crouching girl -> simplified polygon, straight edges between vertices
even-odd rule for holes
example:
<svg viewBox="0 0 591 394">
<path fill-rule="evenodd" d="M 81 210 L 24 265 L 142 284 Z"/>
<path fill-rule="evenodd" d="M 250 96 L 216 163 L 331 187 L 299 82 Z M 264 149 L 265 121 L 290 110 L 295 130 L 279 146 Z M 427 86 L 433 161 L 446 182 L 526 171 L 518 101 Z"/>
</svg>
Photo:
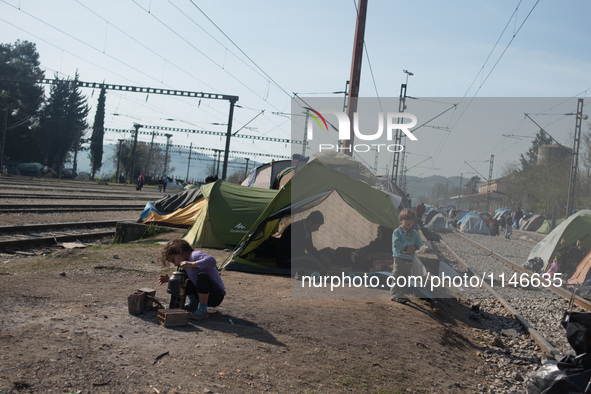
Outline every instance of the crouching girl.
<svg viewBox="0 0 591 394">
<path fill-rule="evenodd" d="M 175 239 L 169 241 L 162 251 L 162 262 L 164 267 L 168 267 L 171 263 L 180 268 L 186 271 L 188 278 L 186 288 L 187 302 L 184 308 L 193 311 L 192 319 L 202 319 L 208 317 L 207 310 L 208 306 L 215 307 L 221 304 L 226 293 L 224 284 L 218 272 L 215 258 L 201 251 L 197 251 L 186 241 L 182 239 Z M 168 282 L 170 278 L 167 274 L 159 276 L 159 284 L 161 285 Z"/>
</svg>

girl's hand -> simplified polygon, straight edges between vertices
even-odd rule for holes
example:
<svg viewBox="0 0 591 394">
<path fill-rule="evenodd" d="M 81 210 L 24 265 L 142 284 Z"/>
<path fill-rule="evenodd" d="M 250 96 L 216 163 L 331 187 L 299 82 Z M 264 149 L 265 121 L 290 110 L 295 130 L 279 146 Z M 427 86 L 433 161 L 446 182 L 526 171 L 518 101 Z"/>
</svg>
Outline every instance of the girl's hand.
<svg viewBox="0 0 591 394">
<path fill-rule="evenodd" d="M 196 268 L 196 264 L 192 262 L 188 261 L 182 261 L 179 266 L 184 269 L 189 268 Z"/>
<path fill-rule="evenodd" d="M 160 275 L 158 281 L 159 285 L 161 285 L 168 282 L 169 280 L 169 276 L 165 274 L 166 275 Z"/>
</svg>

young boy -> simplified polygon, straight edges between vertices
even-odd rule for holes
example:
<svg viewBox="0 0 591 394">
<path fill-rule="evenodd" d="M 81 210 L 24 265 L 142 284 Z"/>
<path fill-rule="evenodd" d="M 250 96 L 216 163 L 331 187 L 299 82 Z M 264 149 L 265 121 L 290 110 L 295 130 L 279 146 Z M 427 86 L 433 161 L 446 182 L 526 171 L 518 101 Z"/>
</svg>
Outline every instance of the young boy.
<svg viewBox="0 0 591 394">
<path fill-rule="evenodd" d="M 189 243 L 182 239 L 175 239 L 169 241 L 162 251 L 162 262 L 164 267 L 168 267 L 170 263 L 185 270 L 189 280 L 187 280 L 186 291 L 188 301 L 185 305 L 185 309 L 191 310 L 195 310 L 192 317 L 194 319 L 202 319 L 208 317 L 207 308 L 209 306 L 215 307 L 221 304 L 226 293 L 225 288 L 216 266 L 216 260 L 212 256 L 200 251 L 195 251 Z M 160 275 L 159 280 L 160 285 L 169 281 L 169 275 Z"/>
<path fill-rule="evenodd" d="M 394 261 L 392 275 L 395 281 L 399 277 L 404 277 L 406 281 L 412 274 L 413 261 L 415 252 L 421 247 L 422 243 L 418 234 L 413 228 L 416 218 L 415 212 L 409 208 L 405 208 L 400 212 L 399 217 L 401 224 L 398 228 L 394 230 L 392 238 L 392 244 Z M 393 285 L 390 290 L 391 300 L 401 303 L 405 303 L 409 301 L 405 296 L 406 287 L 400 287 Z"/>
</svg>

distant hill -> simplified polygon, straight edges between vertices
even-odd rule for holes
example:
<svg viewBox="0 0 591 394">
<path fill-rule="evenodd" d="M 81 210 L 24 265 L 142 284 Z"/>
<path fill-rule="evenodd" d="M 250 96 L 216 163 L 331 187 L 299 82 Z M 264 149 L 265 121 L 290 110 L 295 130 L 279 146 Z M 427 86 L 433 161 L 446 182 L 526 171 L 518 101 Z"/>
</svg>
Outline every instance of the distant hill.
<svg viewBox="0 0 591 394">
<path fill-rule="evenodd" d="M 213 165 L 213 157 L 198 153 L 192 151 L 191 158 L 189 176 L 190 180 L 198 180 L 202 181 L 209 175 L 208 170 Z M 176 179 L 185 179 L 187 174 L 189 151 L 183 148 L 174 148 L 175 152 L 182 152 L 172 154 L 169 168 L 173 169 L 168 175 Z M 116 163 L 111 159 L 115 154 L 118 146 L 110 144 L 104 145 L 103 164 L 97 176 L 102 177 L 115 174 Z M 86 172 L 91 173 L 91 165 L 87 150 L 78 154 L 77 173 Z M 243 159 L 231 159 L 228 164 L 228 176 L 236 171 L 240 171 L 243 173 L 246 168 L 246 161 Z M 249 171 L 262 163 L 251 160 L 249 162 Z M 219 165 L 219 174 L 222 175 L 223 157 Z"/>
<path fill-rule="evenodd" d="M 446 178 L 442 176 L 435 175 L 423 178 L 414 176 L 406 176 L 406 191 L 409 193 L 413 203 L 418 203 L 418 200 L 422 198 L 428 197 L 433 189 L 438 183 L 449 187 L 450 192 L 454 190 L 457 191 L 460 185 L 460 177 L 456 176 Z M 468 180 L 468 179 L 464 178 L 463 181 L 463 188 Z"/>
</svg>

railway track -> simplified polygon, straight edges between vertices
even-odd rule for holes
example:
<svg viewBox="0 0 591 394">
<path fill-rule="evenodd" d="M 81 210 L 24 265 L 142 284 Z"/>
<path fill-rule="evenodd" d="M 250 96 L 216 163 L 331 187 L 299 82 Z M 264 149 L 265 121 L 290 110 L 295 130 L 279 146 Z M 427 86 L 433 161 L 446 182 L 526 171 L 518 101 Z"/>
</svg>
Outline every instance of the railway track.
<svg viewBox="0 0 591 394">
<path fill-rule="evenodd" d="M 129 196 L 128 194 L 114 195 L 102 196 L 98 197 L 95 195 L 78 195 L 56 194 L 41 194 L 19 193 L 21 194 L 13 193 L 0 193 L 0 199 L 6 200 L 17 199 L 23 200 L 30 199 L 52 199 L 75 200 L 115 200 L 146 201 L 146 196 L 142 195 L 138 196 Z"/>
<path fill-rule="evenodd" d="M 531 277 L 534 273 L 520 265 L 515 263 L 490 249 L 467 237 L 459 233 L 455 234 L 461 238 L 493 256 L 518 272 L 528 275 Z M 574 304 L 580 307 L 586 311 L 591 312 L 591 301 L 588 300 L 577 295 L 574 299 Z M 571 300 L 572 292 L 567 290 L 562 287 L 557 287 L 553 286 L 547 288 L 553 291 L 566 300 Z M 564 283 L 568 278 L 563 278 Z"/>
<path fill-rule="evenodd" d="M 11 251 L 15 248 L 26 248 L 58 243 L 101 238 L 114 236 L 116 226 L 118 221 L 87 221 L 83 222 L 55 223 L 23 225 L 15 226 L 0 226 L 0 250 Z"/>
<path fill-rule="evenodd" d="M 475 297 L 487 297 L 485 291 L 490 294 L 529 332 L 531 337 L 547 355 L 556 358 L 571 349 L 566 339 L 565 331 L 559 325 L 564 312 L 568 310 L 572 293 L 562 288 L 552 285 L 546 286 L 532 278 L 539 278 L 513 260 L 525 260 L 532 246 L 523 243 L 517 244 L 510 240 L 504 245 L 511 245 L 515 250 L 511 251 L 509 247 L 502 249 L 504 254 L 512 254 L 512 256 L 502 255 L 476 241 L 473 236 L 455 234 L 443 235 L 440 244 L 445 248 L 450 261 L 454 261 L 461 265 L 464 272 L 481 279 L 482 285 L 476 289 L 472 289 Z M 575 297 L 575 303 L 582 310 L 591 310 L 591 303 L 586 299 L 579 297 Z"/>
<path fill-rule="evenodd" d="M 25 213 L 45 213 L 68 212 L 87 212 L 91 213 L 97 211 L 141 211 L 145 208 L 145 204 L 122 205 L 77 204 L 20 204 L 16 205 L 6 204 L 0 204 L 0 214 Z"/>
</svg>

